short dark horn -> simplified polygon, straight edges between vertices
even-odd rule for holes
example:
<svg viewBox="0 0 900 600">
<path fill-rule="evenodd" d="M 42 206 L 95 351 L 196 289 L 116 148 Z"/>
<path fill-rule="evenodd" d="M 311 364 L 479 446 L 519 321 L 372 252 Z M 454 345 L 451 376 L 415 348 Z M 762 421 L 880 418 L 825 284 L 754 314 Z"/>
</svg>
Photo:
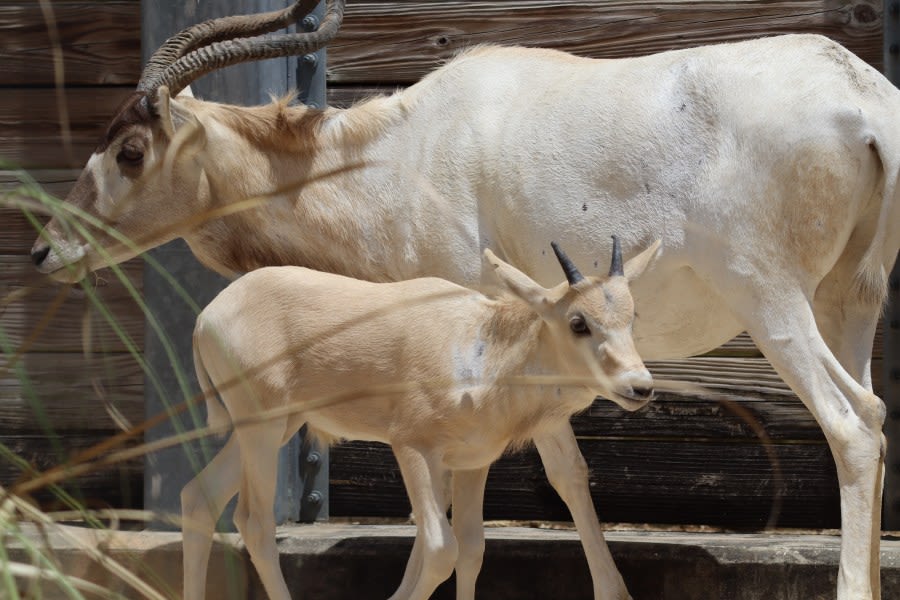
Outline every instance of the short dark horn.
<svg viewBox="0 0 900 600">
<path fill-rule="evenodd" d="M 551 242 L 551 246 L 566 276 L 567 280 L 570 285 L 574 285 L 583 280 L 584 278 L 574 264 L 559 246 L 556 242 Z"/>
<path fill-rule="evenodd" d="M 620 244 L 617 236 L 613 235 L 612 237 L 613 243 L 613 247 L 611 265 L 609 273 L 609 276 L 624 276 L 622 256 Z"/>
</svg>

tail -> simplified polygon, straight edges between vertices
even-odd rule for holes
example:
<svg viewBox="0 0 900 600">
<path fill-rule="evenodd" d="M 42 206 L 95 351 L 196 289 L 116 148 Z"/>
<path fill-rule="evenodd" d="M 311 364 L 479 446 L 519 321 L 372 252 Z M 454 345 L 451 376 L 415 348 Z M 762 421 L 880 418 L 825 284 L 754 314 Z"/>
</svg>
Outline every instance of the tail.
<svg viewBox="0 0 900 600">
<path fill-rule="evenodd" d="M 884 247 L 888 242 L 889 229 L 892 225 L 889 220 L 894 206 L 900 175 L 900 152 L 893 146 L 894 140 L 875 137 L 870 143 L 877 152 L 882 165 L 883 175 L 881 202 L 876 230 L 858 266 L 854 280 L 854 286 L 857 297 L 867 305 L 881 306 L 887 298 L 888 286 L 888 274 L 884 265 Z"/>
<path fill-rule="evenodd" d="M 193 340 L 193 359 L 197 378 L 200 388 L 205 400 L 207 411 L 207 423 L 210 428 L 222 428 L 224 434 L 224 429 L 228 428 L 231 423 L 231 418 L 225 406 L 217 393 L 214 385 L 205 368 L 199 349 L 197 330 L 195 329 Z"/>
</svg>

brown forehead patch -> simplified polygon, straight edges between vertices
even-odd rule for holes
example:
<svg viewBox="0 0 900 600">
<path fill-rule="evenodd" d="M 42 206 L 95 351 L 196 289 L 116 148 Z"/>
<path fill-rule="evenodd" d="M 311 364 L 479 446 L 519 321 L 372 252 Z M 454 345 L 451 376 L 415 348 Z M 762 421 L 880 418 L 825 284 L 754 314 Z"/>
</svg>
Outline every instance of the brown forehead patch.
<svg viewBox="0 0 900 600">
<path fill-rule="evenodd" d="M 124 100 L 120 105 L 108 128 L 102 141 L 97 150 L 98 153 L 104 152 L 110 144 L 123 129 L 132 125 L 148 125 L 153 121 L 153 116 L 147 107 L 145 102 L 141 101 L 147 96 L 144 92 L 136 91 Z"/>
</svg>

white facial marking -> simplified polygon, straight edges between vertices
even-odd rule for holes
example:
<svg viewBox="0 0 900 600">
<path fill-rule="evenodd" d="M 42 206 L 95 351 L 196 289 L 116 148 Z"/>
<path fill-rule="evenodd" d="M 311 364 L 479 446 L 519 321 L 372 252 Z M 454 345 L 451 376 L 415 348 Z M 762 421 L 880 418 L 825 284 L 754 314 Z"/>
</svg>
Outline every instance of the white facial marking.
<svg viewBox="0 0 900 600">
<path fill-rule="evenodd" d="M 66 240 L 52 240 L 49 254 L 41 264 L 37 266 L 37 270 L 42 273 L 47 274 L 62 270 L 67 266 L 77 262 L 84 258 L 86 252 L 83 244 Z"/>
</svg>

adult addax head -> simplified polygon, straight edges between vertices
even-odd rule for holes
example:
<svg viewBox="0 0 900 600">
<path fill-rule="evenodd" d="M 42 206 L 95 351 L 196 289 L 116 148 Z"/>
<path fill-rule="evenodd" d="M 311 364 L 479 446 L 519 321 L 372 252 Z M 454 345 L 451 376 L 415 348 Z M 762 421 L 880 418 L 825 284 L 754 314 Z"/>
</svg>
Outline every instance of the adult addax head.
<svg viewBox="0 0 900 600">
<path fill-rule="evenodd" d="M 171 100 L 196 79 L 216 69 L 244 62 L 313 52 L 328 43 L 338 31 L 343 17 L 344 0 L 328 0 L 326 13 L 317 31 L 263 36 L 301 20 L 315 8 L 318 0 L 299 0 L 286 9 L 261 14 L 223 17 L 194 25 L 169 38 L 149 59 L 134 94 L 121 105 L 70 193 L 33 245 L 30 255 L 38 270 L 62 281 L 74 281 L 93 270 L 129 259 L 142 251 L 178 237 L 203 209 L 196 206 L 208 183 L 201 178 L 192 157 L 205 144 L 204 133 L 192 111 L 179 110 Z"/>
</svg>

